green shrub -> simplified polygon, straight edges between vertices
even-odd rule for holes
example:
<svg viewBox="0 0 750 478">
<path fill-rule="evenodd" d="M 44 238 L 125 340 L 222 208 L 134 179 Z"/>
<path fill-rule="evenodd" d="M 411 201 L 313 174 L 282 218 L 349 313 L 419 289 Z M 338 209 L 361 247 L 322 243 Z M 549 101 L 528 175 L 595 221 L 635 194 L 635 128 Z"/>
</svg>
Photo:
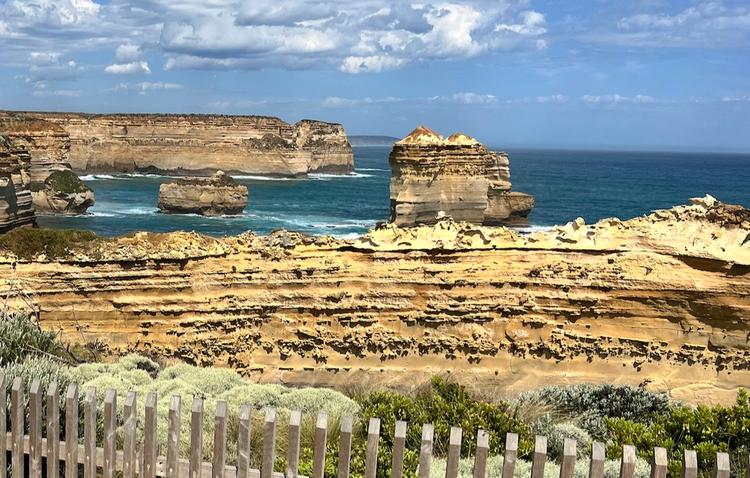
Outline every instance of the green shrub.
<svg viewBox="0 0 750 478">
<path fill-rule="evenodd" d="M 90 191 L 90 188 L 85 185 L 73 171 L 69 170 L 53 171 L 45 180 L 45 185 L 49 186 L 53 191 L 69 194 L 85 192 Z"/>
<path fill-rule="evenodd" d="M 0 236 L 0 252 L 12 254 L 23 260 L 30 260 L 42 254 L 46 255 L 50 259 L 61 259 L 69 256 L 72 249 L 91 248 L 106 240 L 89 231 L 54 229 L 18 228 Z"/>
<path fill-rule="evenodd" d="M 56 333 L 42 330 L 36 322 L 30 316 L 25 314 L 16 313 L 4 315 L 0 314 L 0 368 L 25 359 L 30 356 L 40 355 L 63 356 L 65 350 Z"/>
</svg>

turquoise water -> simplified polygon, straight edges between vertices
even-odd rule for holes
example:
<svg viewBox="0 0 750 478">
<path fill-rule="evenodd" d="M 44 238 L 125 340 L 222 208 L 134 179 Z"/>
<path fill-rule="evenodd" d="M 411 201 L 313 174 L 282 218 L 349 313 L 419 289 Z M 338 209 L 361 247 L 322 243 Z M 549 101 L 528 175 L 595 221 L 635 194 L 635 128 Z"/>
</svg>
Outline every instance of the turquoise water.
<svg viewBox="0 0 750 478">
<path fill-rule="evenodd" d="M 263 233 L 282 228 L 310 233 L 350 236 L 362 233 L 389 216 L 389 168 L 387 159 L 390 148 L 384 147 L 355 148 L 356 173 L 346 176 L 319 175 L 303 180 L 240 176 L 235 178 L 249 187 L 249 202 L 244 215 L 210 218 L 193 215 L 159 215 L 156 207 L 159 185 L 172 178 L 149 175 L 90 175 L 82 178 L 96 193 L 96 202 L 89 215 L 74 217 L 40 217 L 39 224 L 46 227 L 89 229 L 101 235 L 118 235 L 140 230 L 159 231 L 193 230 L 217 236 L 238 234 L 247 230 Z M 536 197 L 536 206 L 530 217 L 531 225 L 543 227 L 566 222 L 580 216 L 591 222 L 606 217 L 630 218 L 656 209 L 686 203 L 690 197 L 710 194 L 725 202 L 750 206 L 750 155 L 530 150 L 509 150 L 513 186 L 515 190 L 531 193 Z"/>
</svg>

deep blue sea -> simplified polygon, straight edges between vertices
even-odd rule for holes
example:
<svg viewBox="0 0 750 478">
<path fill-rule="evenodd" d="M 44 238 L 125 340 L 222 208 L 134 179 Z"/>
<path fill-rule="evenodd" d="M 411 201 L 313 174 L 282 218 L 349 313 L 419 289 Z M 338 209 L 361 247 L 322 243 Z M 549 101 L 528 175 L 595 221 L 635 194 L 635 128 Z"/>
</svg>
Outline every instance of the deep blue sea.
<svg viewBox="0 0 750 478">
<path fill-rule="evenodd" d="M 73 217 L 45 216 L 39 218 L 40 226 L 47 227 L 88 229 L 106 237 L 140 230 L 157 231 L 193 230 L 217 236 L 238 234 L 249 229 L 262 234 L 281 227 L 308 233 L 347 236 L 363 233 L 389 216 L 389 147 L 357 147 L 355 151 L 355 173 L 348 176 L 318 175 L 302 180 L 241 176 L 234 177 L 249 187 L 249 202 L 244 215 L 210 218 L 193 215 L 168 215 L 157 213 L 158 185 L 172 178 L 152 175 L 89 175 L 81 178 L 95 191 L 96 203 L 89 215 Z M 690 197 L 710 194 L 725 202 L 750 206 L 750 154 L 524 150 L 510 149 L 512 189 L 533 194 L 537 204 L 529 219 L 533 226 L 551 226 L 582 217 L 588 222 L 614 216 L 626 219 L 657 209 L 687 203 Z"/>
</svg>

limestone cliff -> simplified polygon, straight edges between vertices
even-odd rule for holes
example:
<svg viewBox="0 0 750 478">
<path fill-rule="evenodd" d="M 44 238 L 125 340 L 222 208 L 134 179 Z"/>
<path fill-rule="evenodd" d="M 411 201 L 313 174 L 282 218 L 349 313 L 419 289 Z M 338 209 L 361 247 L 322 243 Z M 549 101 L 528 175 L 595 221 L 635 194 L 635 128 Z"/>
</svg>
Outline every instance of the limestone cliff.
<svg viewBox="0 0 750 478">
<path fill-rule="evenodd" d="M 353 170 L 353 154 L 342 125 L 307 120 L 291 125 L 277 118 L 260 116 L 185 115 L 167 114 L 115 114 L 101 115 L 70 113 L 22 113 L 28 117 L 50 121 L 62 127 L 70 136 L 70 162 L 74 170 L 81 172 L 121 172 L 148 171 L 172 174 L 207 175 L 219 170 L 240 174 L 300 176 L 316 172 L 349 172 Z"/>
<path fill-rule="evenodd" d="M 200 363 L 230 366 L 263 380 L 338 384 L 370 381 L 381 386 L 407 386 L 438 372 L 450 372 L 458 381 L 508 393 L 552 383 L 600 382 L 642 384 L 687 401 L 730 402 L 738 388 L 750 382 L 750 210 L 724 205 L 707 196 L 686 205 L 625 221 L 610 218 L 588 226 L 582 220 L 528 236 L 503 227 L 482 227 L 443 219 L 431 226 L 404 228 L 389 223 L 354 241 L 308 236 L 282 231 L 263 237 L 250 234 L 220 239 L 185 233 L 134 235 L 72 249 L 62 258 L 17 262 L 9 252 L 0 252 L 0 289 L 9 289 L 10 278 L 40 306 L 43 327 L 62 330 L 70 340 L 98 340 L 112 351 L 140 350 Z"/>
<path fill-rule="evenodd" d="M 208 215 L 209 216 L 241 214 L 247 205 L 248 193 L 247 187 L 238 183 L 221 171 L 219 171 L 209 178 L 194 177 L 188 178 L 182 178 L 175 181 L 161 184 L 159 192 L 158 207 L 160 211 L 167 213 Z"/>
<path fill-rule="evenodd" d="M 14 144 L 8 137 L 0 135 L 0 234 L 4 233 L 17 227 L 34 226 L 36 223 L 34 209 L 32 203 L 31 193 L 29 189 L 30 180 L 28 174 L 29 165 L 31 161 L 31 157 L 27 150 L 21 146 Z"/>
<path fill-rule="evenodd" d="M 391 221 L 398 225 L 433 224 L 443 215 L 448 215 L 459 221 L 490 225 L 523 223 L 533 207 L 533 197 L 524 193 L 510 192 L 511 187 L 508 155 L 504 153 L 494 153 L 474 139 L 462 134 L 455 134 L 446 139 L 427 127 L 419 127 L 403 139 L 395 143 L 389 158 L 392 171 L 390 187 L 391 211 Z"/>
</svg>

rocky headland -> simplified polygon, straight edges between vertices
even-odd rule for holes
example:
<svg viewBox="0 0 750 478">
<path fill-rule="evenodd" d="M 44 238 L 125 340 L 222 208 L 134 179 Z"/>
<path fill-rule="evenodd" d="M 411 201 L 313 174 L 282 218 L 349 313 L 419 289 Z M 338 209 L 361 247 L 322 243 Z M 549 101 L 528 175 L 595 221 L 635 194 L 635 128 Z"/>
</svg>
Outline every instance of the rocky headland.
<svg viewBox="0 0 750 478">
<path fill-rule="evenodd" d="M 241 214 L 247 205 L 248 199 L 248 190 L 246 186 L 239 184 L 232 178 L 220 170 L 209 178 L 199 177 L 182 178 L 171 182 L 161 184 L 159 190 L 158 207 L 161 212 L 180 214 L 196 214 L 213 216 Z"/>
<path fill-rule="evenodd" d="M 97 114 L 23 112 L 23 116 L 32 120 L 44 120 L 59 126 L 70 138 L 69 162 L 76 172 L 152 172 L 181 175 L 209 175 L 219 170 L 232 174 L 291 176 L 304 176 L 309 173 L 347 173 L 353 171 L 353 153 L 341 124 L 304 120 L 292 125 L 274 117 L 252 116 L 154 114 Z M 18 114 L 11 112 L 0 112 L 0 119 Z"/>
<path fill-rule="evenodd" d="M 36 225 L 35 213 L 32 203 L 28 170 L 31 160 L 31 156 L 26 148 L 13 142 L 6 136 L 0 134 L 0 234 L 4 233 L 17 227 L 31 227 Z"/>
<path fill-rule="evenodd" d="M 485 225 L 524 224 L 534 205 L 534 198 L 526 193 L 511 192 L 511 187 L 508 154 L 492 152 L 474 138 L 458 133 L 445 138 L 427 127 L 420 126 L 403 139 L 395 143 L 389 158 L 392 171 L 390 187 L 391 221 L 398 225 L 433 224 L 446 214 L 456 220 Z"/>
<path fill-rule="evenodd" d="M 136 350 L 198 363 L 232 367 L 262 380 L 336 384 L 371 381 L 381 386 L 406 387 L 436 373 L 450 372 L 460 382 L 512 392 L 550 384 L 597 382 L 640 384 L 690 402 L 730 402 L 738 388 L 750 382 L 750 211 L 705 197 L 684 205 L 628 220 L 607 219 L 588 226 L 582 219 L 528 236 L 504 227 L 478 226 L 445 218 L 417 228 L 386 224 L 355 240 L 305 236 L 280 230 L 265 237 L 247 233 L 235 237 L 213 238 L 193 233 L 140 233 L 114 239 L 100 238 L 58 246 L 56 255 L 12 235 L 37 232 L 20 230 L 0 239 L 0 292 L 20 289 L 40 307 L 43 327 L 61 330 L 71 341 L 89 341 L 112 352 Z"/>
</svg>

